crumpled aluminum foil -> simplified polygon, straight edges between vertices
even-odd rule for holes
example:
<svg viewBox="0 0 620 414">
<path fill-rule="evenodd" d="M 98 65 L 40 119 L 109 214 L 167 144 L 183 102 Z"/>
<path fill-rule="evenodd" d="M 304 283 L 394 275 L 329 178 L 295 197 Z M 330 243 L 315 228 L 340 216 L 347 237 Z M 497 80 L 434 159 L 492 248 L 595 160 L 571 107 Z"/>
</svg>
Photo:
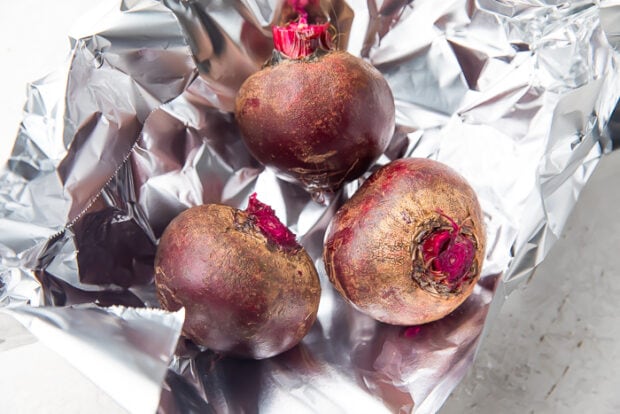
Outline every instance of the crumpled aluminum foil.
<svg viewBox="0 0 620 414">
<path fill-rule="evenodd" d="M 105 308 L 86 304 L 67 307 L 28 307 L 0 308 L 0 325 L 3 329 L 0 352 L 9 352 L 19 347 L 39 343 L 57 355 L 81 373 L 84 380 L 92 383 L 104 393 L 113 397 L 118 408 L 133 413 L 153 413 L 157 407 L 157 398 L 137 399 L 135 395 L 157 396 L 166 373 L 170 357 L 174 351 L 183 322 L 184 312 L 171 313 L 153 309 L 113 307 Z M 23 405 L 9 397 L 2 405 L 4 412 L 24 412 Z M 5 398 L 12 391 L 13 384 L 6 380 L 3 387 Z M 68 401 L 64 402 L 69 407 L 77 407 Z M 15 328 L 21 325 L 26 329 Z M 28 407 L 38 406 L 33 404 Z"/>
<path fill-rule="evenodd" d="M 0 305 L 14 312 L 37 314 L 55 313 L 70 327 L 93 311 L 84 305 L 142 307 L 141 314 L 158 313 L 151 268 L 158 236 L 175 215 L 192 205 L 216 201 L 242 208 L 255 190 L 299 236 L 320 272 L 323 291 L 317 324 L 299 346 L 282 355 L 261 362 L 226 359 L 181 339 L 174 355 L 163 359 L 170 365 L 161 390 L 159 413 L 283 411 L 308 412 L 436 412 L 470 366 L 483 332 L 509 292 L 532 273 L 559 236 L 569 212 L 602 154 L 612 148 L 607 126 L 620 94 L 617 51 L 620 9 L 614 1 L 449 0 L 320 1 L 341 34 L 338 46 L 368 60 L 381 70 L 394 91 L 398 125 L 392 143 L 377 165 L 399 157 L 430 157 L 448 164 L 468 179 L 477 192 L 486 217 L 488 249 L 482 277 L 471 298 L 447 318 L 423 326 L 404 328 L 377 323 L 348 306 L 329 286 L 320 257 L 324 230 L 338 206 L 354 193 L 363 179 L 349 184 L 335 198 L 319 203 L 302 189 L 279 180 L 250 156 L 241 140 L 231 111 L 238 86 L 271 54 L 270 26 L 278 22 L 285 6 L 277 0 L 124 0 L 108 13 L 81 25 L 87 30 L 73 34 L 73 52 L 66 68 L 33 84 L 13 153 L 0 177 Z M 161 321 L 175 342 L 179 315 Z M 151 392 L 133 396 L 149 408 L 159 397 Z M 101 349 L 116 353 L 119 345 L 101 338 Z M 127 340 L 137 350 L 145 350 L 144 343 Z M 79 338 L 85 332 L 68 331 Z"/>
</svg>

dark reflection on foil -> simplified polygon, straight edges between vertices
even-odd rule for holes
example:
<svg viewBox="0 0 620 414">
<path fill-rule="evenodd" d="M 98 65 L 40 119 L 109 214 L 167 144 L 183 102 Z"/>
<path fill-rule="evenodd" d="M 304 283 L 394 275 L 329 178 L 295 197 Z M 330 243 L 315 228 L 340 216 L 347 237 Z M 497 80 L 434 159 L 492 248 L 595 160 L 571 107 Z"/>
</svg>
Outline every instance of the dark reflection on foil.
<svg viewBox="0 0 620 414">
<path fill-rule="evenodd" d="M 614 149 L 620 148 L 620 102 L 615 108 L 611 116 L 608 127 L 612 143 Z"/>
<path fill-rule="evenodd" d="M 240 34 L 240 41 L 244 49 L 248 55 L 254 62 L 257 66 L 261 66 L 272 56 L 273 50 L 273 43 L 271 39 L 270 32 L 258 27 L 251 21 L 243 21 Z"/>
<path fill-rule="evenodd" d="M 136 204 L 130 163 L 124 163 L 89 207 L 88 211 L 71 226 L 48 241 L 38 259 L 36 275 L 43 287 L 45 305 L 63 306 L 84 303 L 95 303 L 101 306 L 121 305 L 135 307 L 158 306 L 153 285 L 153 264 L 156 247 L 156 240 L 149 225 L 140 209 Z"/>
<path fill-rule="evenodd" d="M 114 207 L 107 207 L 102 210 L 87 212 L 73 227 L 77 252 L 77 262 L 80 269 L 80 282 L 87 284 L 115 284 L 125 288 L 135 285 L 144 285 L 150 283 L 154 277 L 153 266 L 156 245 L 134 221 L 120 210 Z"/>
<path fill-rule="evenodd" d="M 66 271 L 64 261 L 71 260 L 67 258 L 67 245 L 72 246 L 72 234 L 68 231 L 60 234 L 49 241 L 40 257 L 34 272 L 36 277 L 43 289 L 43 305 L 54 306 L 63 306 L 87 303 L 93 303 L 104 306 L 120 305 L 134 307 L 143 307 L 144 303 L 134 294 L 126 289 L 115 287 L 109 289 L 99 288 L 92 289 L 84 288 L 78 281 L 65 277 Z"/>
<path fill-rule="evenodd" d="M 49 306 L 67 306 L 71 305 L 92 303 L 102 307 L 117 306 L 135 307 L 137 308 L 144 307 L 143 301 L 129 290 L 123 289 L 92 291 L 79 289 L 59 278 L 45 271 L 36 271 L 37 278 L 41 283 L 45 293 L 44 305 Z"/>
<path fill-rule="evenodd" d="M 159 414 L 172 414 L 176 413 L 193 414 L 213 414 L 217 413 L 216 409 L 201 395 L 197 393 L 195 388 L 189 383 L 185 377 L 174 372 L 168 369 L 162 388 L 159 406 L 157 412 Z"/>
</svg>

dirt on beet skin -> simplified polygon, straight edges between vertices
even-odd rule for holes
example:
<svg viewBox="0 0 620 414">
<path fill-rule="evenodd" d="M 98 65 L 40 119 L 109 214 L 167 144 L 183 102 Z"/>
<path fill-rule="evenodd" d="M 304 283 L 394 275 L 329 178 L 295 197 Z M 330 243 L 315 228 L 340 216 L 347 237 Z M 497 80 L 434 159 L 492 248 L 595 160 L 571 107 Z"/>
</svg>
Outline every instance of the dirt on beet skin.
<svg viewBox="0 0 620 414">
<path fill-rule="evenodd" d="M 474 191 L 464 178 L 447 166 L 433 160 L 409 158 L 394 161 L 375 172 L 335 215 L 326 233 L 324 249 L 324 260 L 329 279 L 342 296 L 363 312 L 380 321 L 397 325 L 417 325 L 440 319 L 458 307 L 471 293 L 480 275 L 485 249 L 485 236 L 482 213 Z"/>
<path fill-rule="evenodd" d="M 160 239 L 155 262 L 157 292 L 163 308 L 173 311 L 185 306 L 186 316 L 183 333 L 198 344 L 226 354 L 246 358 L 261 359 L 276 355 L 293 347 L 305 336 L 315 321 L 320 297 L 320 286 L 318 276 L 311 259 L 302 247 L 286 239 L 281 230 L 273 237 L 261 230 L 259 223 L 270 225 L 275 223 L 261 221 L 260 215 L 222 205 L 212 204 L 189 208 L 170 223 Z"/>
</svg>

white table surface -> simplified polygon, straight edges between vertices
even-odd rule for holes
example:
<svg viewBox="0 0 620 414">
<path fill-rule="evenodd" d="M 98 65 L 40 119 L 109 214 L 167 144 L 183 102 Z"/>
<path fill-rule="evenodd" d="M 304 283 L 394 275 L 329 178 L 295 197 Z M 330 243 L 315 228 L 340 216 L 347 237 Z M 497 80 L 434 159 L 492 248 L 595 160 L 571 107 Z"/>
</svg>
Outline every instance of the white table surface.
<svg viewBox="0 0 620 414">
<path fill-rule="evenodd" d="M 564 235 L 530 281 L 511 295 L 484 340 L 473 368 L 442 409 L 441 414 L 478 413 L 619 413 L 620 408 L 620 327 L 617 302 L 620 292 L 620 151 L 605 158 L 586 188 L 565 229 Z M 60 66 L 69 51 L 68 33 L 72 24 L 85 12 L 100 4 L 102 0 L 60 0 L 53 2 L 38 0 L 3 1 L 0 17 L 0 91 L 0 163 L 8 157 L 21 117 L 27 83 L 37 79 Z M 52 356 L 44 358 L 44 348 L 33 359 L 28 355 L 13 356 L 12 361 L 0 352 L 0 399 L 5 401 L 0 410 L 20 407 L 19 412 L 83 412 L 84 405 L 66 404 L 78 397 L 90 399 L 104 413 L 118 412 L 117 407 L 80 378 L 79 374 Z M 44 407 L 30 405 L 28 395 L 41 395 L 47 392 L 50 403 Z M 55 375 L 34 375 L 42 369 Z M 6 405 L 7 397 L 17 405 Z"/>
</svg>

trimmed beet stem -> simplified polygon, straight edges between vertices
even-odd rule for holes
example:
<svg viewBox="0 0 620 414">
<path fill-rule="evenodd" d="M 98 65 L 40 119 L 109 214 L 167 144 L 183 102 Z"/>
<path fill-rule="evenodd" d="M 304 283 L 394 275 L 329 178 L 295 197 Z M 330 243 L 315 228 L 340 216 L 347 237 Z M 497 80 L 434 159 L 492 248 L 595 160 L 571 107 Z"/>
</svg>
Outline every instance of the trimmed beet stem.
<svg viewBox="0 0 620 414">
<path fill-rule="evenodd" d="M 284 26 L 273 26 L 272 30 L 274 46 L 276 50 L 289 59 L 300 59 L 308 56 L 314 53 L 317 49 L 332 50 L 332 43 L 329 34 L 329 23 L 319 24 L 309 23 L 309 17 L 306 9 L 309 5 L 317 3 L 317 0 L 289 0 L 288 2 L 297 16 L 296 20 L 289 22 Z"/>
<path fill-rule="evenodd" d="M 332 50 L 332 43 L 329 34 L 329 23 L 314 25 L 301 22 L 292 22 L 284 26 L 273 26 L 272 31 L 275 49 L 289 59 L 300 59 L 309 56 L 318 49 L 328 50 Z"/>
<path fill-rule="evenodd" d="M 269 206 L 259 201 L 255 192 L 250 197 L 246 211 L 253 219 L 256 225 L 267 239 L 284 249 L 290 251 L 298 249 L 302 247 L 297 243 L 295 234 L 288 229 L 277 217 L 274 210 Z"/>
<path fill-rule="evenodd" d="M 469 272 L 475 257 L 475 243 L 466 235 L 461 233 L 461 228 L 455 221 L 441 213 L 439 213 L 451 223 L 453 229 L 447 230 L 443 229 L 439 229 L 426 236 L 422 244 L 423 259 L 431 274 L 437 278 L 437 281 L 442 281 L 450 286 L 458 285 Z"/>
</svg>

